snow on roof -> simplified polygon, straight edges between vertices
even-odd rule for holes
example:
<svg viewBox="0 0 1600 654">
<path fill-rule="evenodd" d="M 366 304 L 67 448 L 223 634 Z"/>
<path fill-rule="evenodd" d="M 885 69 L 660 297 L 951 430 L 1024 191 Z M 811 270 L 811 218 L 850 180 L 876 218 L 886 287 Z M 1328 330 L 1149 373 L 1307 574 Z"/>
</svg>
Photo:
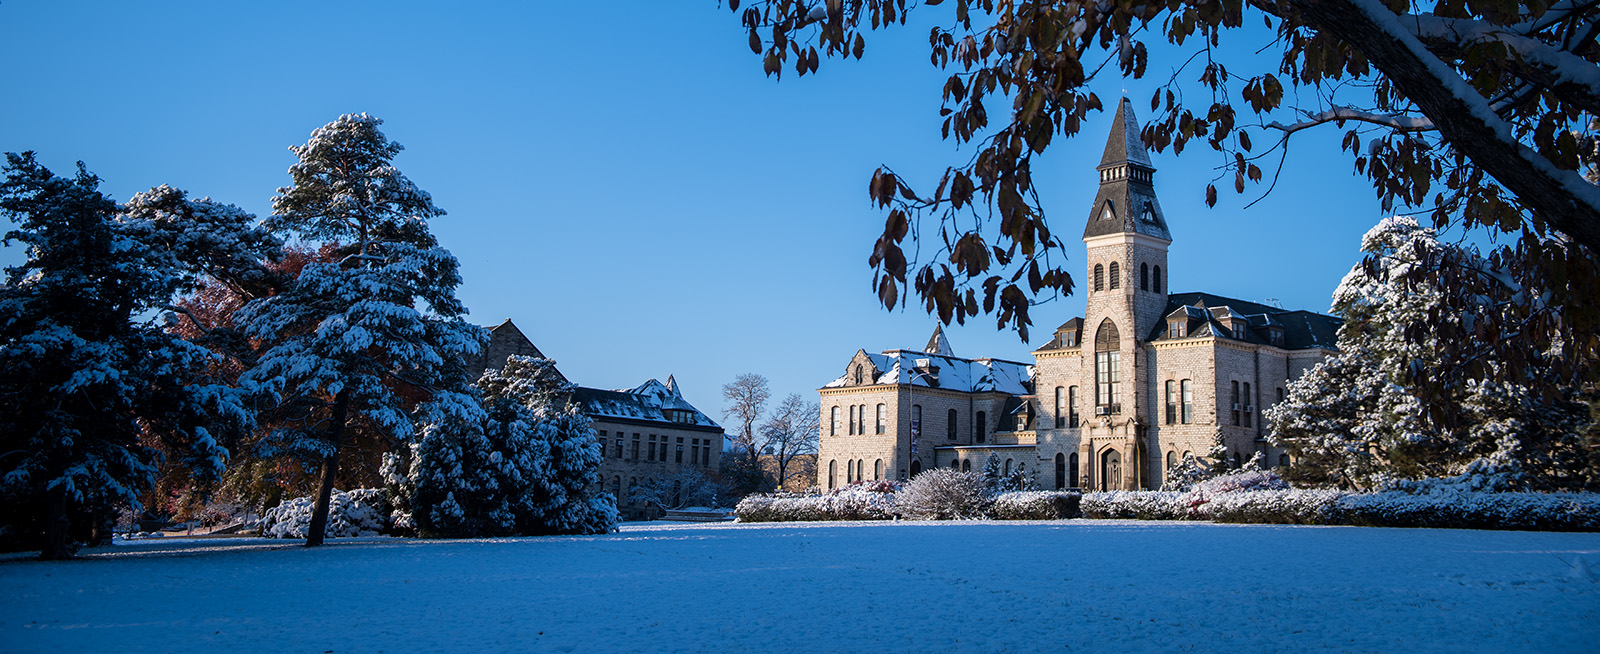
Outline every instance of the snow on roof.
<svg viewBox="0 0 1600 654">
<path fill-rule="evenodd" d="M 867 355 L 881 374 L 871 383 L 882 385 L 904 384 L 966 392 L 996 391 L 1011 394 L 1024 394 L 1028 392 L 1026 385 L 1033 378 L 1034 366 L 1024 363 L 988 358 L 975 360 L 914 350 L 890 350 L 878 355 Z M 846 387 L 853 384 L 853 377 L 847 373 L 825 385 L 824 388 Z"/>
<path fill-rule="evenodd" d="M 593 417 L 613 417 L 697 425 L 716 428 L 720 426 L 685 400 L 682 396 L 674 379 L 672 385 L 664 384 L 655 379 L 651 379 L 632 389 L 608 390 L 583 387 L 576 387 L 573 392 L 573 398 L 581 407 L 584 413 Z M 680 411 L 689 414 L 690 422 L 670 419 L 665 411 Z"/>
</svg>

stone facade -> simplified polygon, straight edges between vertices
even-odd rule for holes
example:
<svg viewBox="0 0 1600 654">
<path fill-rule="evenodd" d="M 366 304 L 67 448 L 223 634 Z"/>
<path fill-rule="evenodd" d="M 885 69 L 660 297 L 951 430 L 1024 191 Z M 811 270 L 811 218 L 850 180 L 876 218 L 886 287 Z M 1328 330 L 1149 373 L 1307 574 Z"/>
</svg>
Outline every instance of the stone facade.
<svg viewBox="0 0 1600 654">
<path fill-rule="evenodd" d="M 1036 473 L 1043 487 L 1106 490 L 1159 488 L 1166 471 L 1188 455 L 1205 456 L 1220 432 L 1230 458 L 1241 462 L 1261 451 L 1272 465 L 1286 463 L 1286 454 L 1267 446 L 1261 410 L 1281 400 L 1286 384 L 1332 352 L 1339 319 L 1203 293 L 1169 293 L 1168 247 L 1173 243 L 1153 188 L 1154 169 L 1140 140 L 1131 107 L 1123 100 L 1098 171 L 1101 184 L 1085 228 L 1085 314 L 1061 325 L 1033 354 L 1034 364 L 954 357 L 939 329 L 924 351 L 890 350 L 876 356 L 858 351 L 842 376 L 821 389 L 823 430 L 818 461 L 818 483 L 823 489 L 858 480 L 888 477 L 904 479 L 929 465 L 980 469 L 989 457 L 1001 457 L 1003 471 L 1021 465 Z M 954 438 L 929 440 L 927 428 L 941 429 L 951 410 L 960 422 Z M 937 369 L 990 370 L 989 379 L 970 373 L 945 383 Z M 868 424 L 841 429 L 834 424 L 836 411 L 847 421 L 865 411 Z M 919 434 L 909 414 L 920 410 L 924 417 Z M 981 411 L 988 422 L 981 428 L 971 426 Z M 881 429 L 876 419 L 880 410 L 887 417 Z"/>
<path fill-rule="evenodd" d="M 619 500 L 618 508 L 625 520 L 649 519 L 661 516 L 660 507 L 632 500 L 633 488 L 658 480 L 672 480 L 693 467 L 708 476 L 718 469 L 725 430 L 685 400 L 671 375 L 664 383 L 651 379 L 632 389 L 610 390 L 575 386 L 569 399 L 590 419 L 603 455 L 596 483 Z M 502 367 L 508 355 L 544 356 L 509 319 L 490 330 L 490 341 L 478 363 L 483 367 Z"/>
</svg>

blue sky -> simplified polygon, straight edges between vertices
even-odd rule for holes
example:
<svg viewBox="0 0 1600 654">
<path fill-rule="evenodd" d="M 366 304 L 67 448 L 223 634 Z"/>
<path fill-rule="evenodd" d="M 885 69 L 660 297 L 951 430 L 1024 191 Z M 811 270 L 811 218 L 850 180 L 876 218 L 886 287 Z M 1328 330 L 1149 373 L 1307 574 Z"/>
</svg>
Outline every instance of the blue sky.
<svg viewBox="0 0 1600 654">
<path fill-rule="evenodd" d="M 264 3 L 5 0 L 0 6 L 0 43 L 6 44 L 5 102 L 0 102 L 0 151 L 34 150 L 58 173 L 82 159 L 119 201 L 162 182 L 264 215 L 295 157 L 286 149 L 344 112 L 367 112 L 384 119 L 386 135 L 407 147 L 395 163 L 450 214 L 431 223 L 440 239 L 461 260 L 466 281 L 460 292 L 475 322 L 492 325 L 510 317 L 574 380 L 612 389 L 674 374 L 692 403 L 720 417 L 720 386 L 745 371 L 770 377 L 775 397 L 812 392 L 841 373 L 855 349 L 920 348 L 936 322 L 916 306 L 891 313 L 878 308 L 865 262 L 884 219 L 868 202 L 867 180 L 882 163 L 930 188 L 944 168 L 971 154 L 939 138 L 938 98 L 944 75 L 927 63 L 927 20 L 947 17 L 948 7 L 925 8 L 917 26 L 870 35 L 864 61 L 824 61 L 819 75 L 765 78 L 735 16 L 712 0 L 596 3 L 280 2 Z M 1299 134 L 1276 191 L 1255 206 L 1226 190 L 1215 209 L 1200 202 L 1218 157 L 1198 144 L 1181 155 L 1153 154 L 1158 193 L 1175 239 L 1170 252 L 1170 286 L 1324 312 L 1334 286 L 1358 259 L 1359 237 L 1383 215 L 1368 182 L 1353 176 L 1333 130 Z M 1094 113 L 1078 138 L 1056 140 L 1033 170 L 1052 226 L 1069 242 L 1072 271 L 1083 265 L 1076 239 L 1094 196 L 1096 166 L 1112 116 Z M 1031 347 L 984 318 L 946 331 L 958 355 L 1027 359 Z M 1083 309 L 1080 294 L 1034 308 L 1034 344 Z M 1156 47 L 1147 79 L 1125 82 L 1142 118 L 1151 92 L 1175 62 Z M 1093 87 L 1110 107 L 1124 82 L 1109 75 Z M 0 253 L 7 266 L 23 257 L 15 247 Z"/>
</svg>

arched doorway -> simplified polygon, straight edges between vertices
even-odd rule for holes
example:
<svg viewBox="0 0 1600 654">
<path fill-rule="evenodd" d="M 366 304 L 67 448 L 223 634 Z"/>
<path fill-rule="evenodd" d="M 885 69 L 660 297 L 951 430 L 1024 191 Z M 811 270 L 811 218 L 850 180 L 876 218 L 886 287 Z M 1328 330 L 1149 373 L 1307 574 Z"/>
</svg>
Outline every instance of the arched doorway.
<svg viewBox="0 0 1600 654">
<path fill-rule="evenodd" d="M 1122 459 L 1120 453 L 1114 449 L 1108 449 L 1102 455 L 1100 468 L 1101 472 L 1101 491 L 1122 490 Z"/>
<path fill-rule="evenodd" d="M 910 470 L 910 474 L 911 478 L 915 478 L 922 471 L 922 467 L 919 460 L 915 460 L 911 463 Z"/>
<path fill-rule="evenodd" d="M 1054 460 L 1055 484 L 1055 490 L 1061 490 L 1067 486 L 1068 482 L 1066 465 L 1066 456 L 1062 453 L 1056 453 Z"/>
</svg>

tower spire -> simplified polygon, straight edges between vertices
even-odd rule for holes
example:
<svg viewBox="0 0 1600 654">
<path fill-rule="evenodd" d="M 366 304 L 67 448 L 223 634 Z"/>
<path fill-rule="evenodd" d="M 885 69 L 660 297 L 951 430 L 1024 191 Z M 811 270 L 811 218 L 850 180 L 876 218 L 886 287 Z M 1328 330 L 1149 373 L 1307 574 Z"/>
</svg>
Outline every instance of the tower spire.
<svg viewBox="0 0 1600 654">
<path fill-rule="evenodd" d="M 941 325 L 937 325 L 933 333 L 923 351 L 929 354 L 933 354 L 945 356 L 954 356 L 953 351 L 948 340 L 944 334 Z"/>
<path fill-rule="evenodd" d="M 1098 170 L 1100 186 L 1084 232 L 1084 239 L 1121 233 L 1135 233 L 1170 241 L 1171 237 L 1153 189 L 1153 176 L 1155 169 L 1140 136 L 1140 128 L 1129 99 L 1120 99 Z"/>
</svg>

